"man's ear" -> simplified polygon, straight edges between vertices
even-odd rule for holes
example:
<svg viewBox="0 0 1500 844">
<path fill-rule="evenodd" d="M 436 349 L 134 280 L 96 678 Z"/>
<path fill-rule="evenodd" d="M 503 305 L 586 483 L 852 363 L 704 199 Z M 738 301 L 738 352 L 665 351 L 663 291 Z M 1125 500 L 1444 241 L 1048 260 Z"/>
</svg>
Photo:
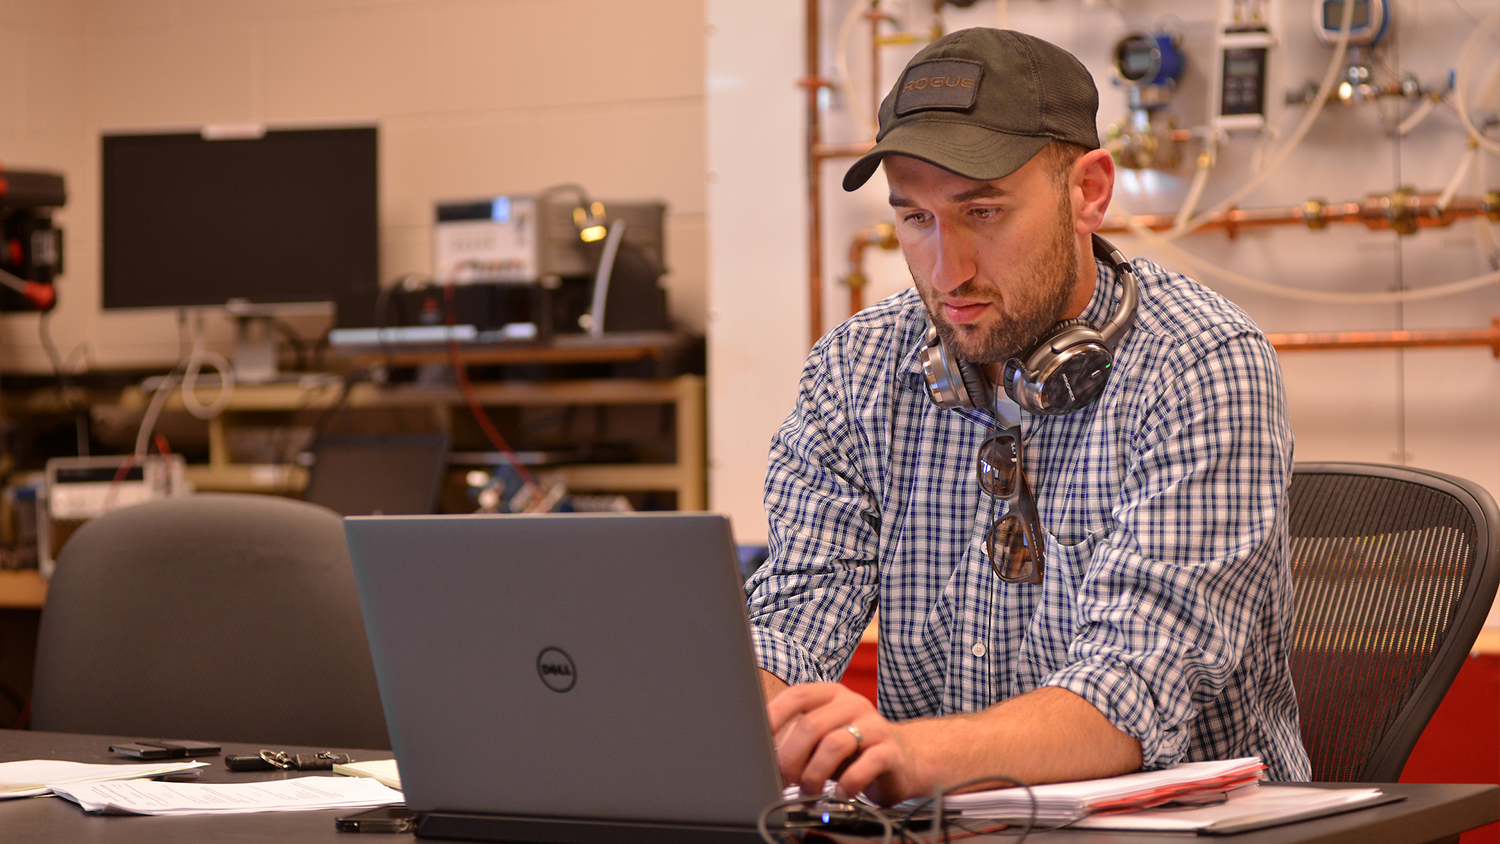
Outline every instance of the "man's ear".
<svg viewBox="0 0 1500 844">
<path fill-rule="evenodd" d="M 1071 168 L 1070 179 L 1076 230 L 1079 235 L 1088 235 L 1101 227 L 1112 197 L 1115 174 L 1114 161 L 1109 152 L 1101 148 L 1087 152 L 1078 158 Z"/>
</svg>

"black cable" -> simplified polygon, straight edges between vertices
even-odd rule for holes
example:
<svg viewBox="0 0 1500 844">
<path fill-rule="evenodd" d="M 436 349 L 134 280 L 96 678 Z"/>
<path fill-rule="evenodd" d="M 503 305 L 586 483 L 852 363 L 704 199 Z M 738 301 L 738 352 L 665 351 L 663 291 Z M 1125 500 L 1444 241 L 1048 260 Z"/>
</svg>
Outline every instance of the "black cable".
<svg viewBox="0 0 1500 844">
<path fill-rule="evenodd" d="M 930 804 L 934 806 L 933 823 L 941 828 L 944 842 L 948 841 L 948 829 L 950 822 L 943 817 L 942 801 L 944 797 L 976 785 L 992 783 L 999 781 L 1009 783 L 1024 790 L 1029 801 L 1029 811 L 1025 827 L 1020 832 L 1015 844 L 1022 844 L 1036 828 L 1036 821 L 1039 808 L 1035 794 L 1029 784 L 1014 778 L 1002 775 L 996 775 L 969 779 L 936 791 L 932 797 L 926 798 L 910 806 L 900 820 L 900 828 L 904 830 L 923 808 Z M 951 822 L 956 825 L 963 819 L 960 815 Z M 1011 819 L 1005 819 L 1008 825 Z"/>
<path fill-rule="evenodd" d="M 375 308 L 375 327 L 377 347 L 383 363 L 388 371 L 391 367 L 391 350 L 384 331 L 391 307 L 395 305 L 397 309 L 397 319 L 391 327 L 401 327 L 400 301 L 394 298 L 394 293 L 401 290 L 416 290 L 434 286 L 432 277 L 421 273 L 408 273 L 399 277 L 389 285 L 382 285 L 377 294 Z"/>
<path fill-rule="evenodd" d="M 933 795 L 903 806 L 905 811 L 886 810 L 863 802 L 822 795 L 792 798 L 774 802 L 763 809 L 757 817 L 757 828 L 762 840 L 770 844 L 780 844 L 770 828 L 770 818 L 778 812 L 800 806 L 808 807 L 807 812 L 789 813 L 780 832 L 817 830 L 821 827 L 831 832 L 852 832 L 859 835 L 872 835 L 874 830 L 860 826 L 859 820 L 878 823 L 882 831 L 882 844 L 888 844 L 897 837 L 902 841 L 917 841 L 915 823 L 926 820 L 939 831 L 943 842 L 950 841 L 950 827 L 956 827 L 966 834 L 986 834 L 1000 831 L 995 829 L 974 830 L 964 825 L 965 818 L 960 815 L 950 819 L 944 815 L 943 802 L 945 797 L 976 785 L 1004 782 L 1025 790 L 1029 805 L 1028 817 L 1014 844 L 1022 844 L 1036 828 L 1039 805 L 1033 789 L 1026 783 L 1008 776 L 987 776 L 964 781 L 935 791 Z M 1008 827 L 1014 824 L 1014 819 L 990 818 L 971 818 L 987 824 L 1002 823 Z M 805 824 L 792 820 L 794 816 L 809 818 Z M 923 814 L 929 805 L 933 807 L 930 814 Z"/>
<path fill-rule="evenodd" d="M 297 371 L 305 372 L 309 371 L 306 342 L 287 322 L 275 317 L 270 317 L 270 323 L 287 341 L 294 351 L 295 364 Z"/>
<path fill-rule="evenodd" d="M 75 400 L 75 386 L 57 350 L 50 333 L 50 320 L 54 310 L 42 311 L 39 320 L 39 337 L 57 380 L 59 393 L 68 409 L 74 418 L 76 446 L 79 457 L 87 457 L 90 453 L 88 437 L 88 416 L 86 408 Z"/>
<path fill-rule="evenodd" d="M 332 404 L 322 410 L 314 420 L 307 447 L 310 451 L 317 445 L 346 404 L 353 388 L 358 382 L 371 380 L 369 368 L 361 368 L 346 373 L 342 379 L 340 393 Z M 285 453 L 283 462 L 290 462 L 291 455 Z M 286 443 L 281 447 L 285 449 Z"/>
<path fill-rule="evenodd" d="M 896 832 L 895 820 L 877 807 L 857 801 L 820 795 L 786 799 L 772 803 L 763 809 L 757 817 L 757 830 L 766 844 L 783 844 L 774 837 L 770 827 L 770 817 L 778 812 L 798 806 L 808 806 L 808 811 L 796 815 L 811 815 L 810 819 L 805 826 L 795 822 L 783 821 L 783 830 L 816 830 L 821 826 L 831 831 L 850 832 L 864 836 L 870 835 L 871 831 L 858 824 L 855 816 L 878 825 L 881 829 L 881 844 L 891 844 Z M 836 824 L 832 818 L 835 814 L 839 817 Z"/>
<path fill-rule="evenodd" d="M 313 343 L 310 358 L 310 371 L 316 373 L 325 372 L 326 353 L 331 349 L 331 333 L 334 327 L 330 326 L 327 330 L 323 331 Z"/>
</svg>

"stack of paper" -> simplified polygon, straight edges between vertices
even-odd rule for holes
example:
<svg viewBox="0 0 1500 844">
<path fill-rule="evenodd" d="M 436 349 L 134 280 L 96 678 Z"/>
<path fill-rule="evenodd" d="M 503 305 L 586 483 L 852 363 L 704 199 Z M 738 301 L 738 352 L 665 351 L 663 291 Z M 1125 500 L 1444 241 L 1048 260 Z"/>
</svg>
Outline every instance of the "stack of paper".
<svg viewBox="0 0 1500 844">
<path fill-rule="evenodd" d="M 1030 791 L 1035 800 L 1035 816 L 1037 824 L 1052 825 L 1068 823 L 1096 813 L 1134 810 L 1162 805 L 1187 796 L 1209 792 L 1221 792 L 1258 781 L 1263 765 L 1257 756 L 1225 761 L 1182 763 L 1170 769 L 1130 774 L 1109 778 L 1035 786 Z M 965 816 L 1023 821 L 1032 815 L 1032 797 L 1022 788 L 1005 788 L 993 790 L 954 795 L 944 799 L 944 812 L 958 812 Z"/>
<path fill-rule="evenodd" d="M 1208 832 L 1223 834 L 1267 827 L 1312 817 L 1318 817 L 1396 800 L 1398 796 L 1386 795 L 1376 788 L 1346 788 L 1332 789 L 1278 785 L 1268 785 L 1240 789 L 1229 794 L 1227 800 L 1218 804 L 1185 810 L 1175 808 L 1095 815 L 1079 820 L 1072 828 L 1142 831 Z"/>
<path fill-rule="evenodd" d="M 51 785 L 155 777 L 187 769 L 203 767 L 206 763 L 200 761 L 129 764 L 92 764 L 53 760 L 27 760 L 0 763 L 0 799 L 24 797 L 45 794 L 52 790 Z"/>
<path fill-rule="evenodd" d="M 154 815 L 288 811 L 336 808 L 369 807 L 401 803 L 403 794 L 368 778 L 309 776 L 292 779 L 230 784 L 189 784 L 142 781 L 92 783 L 51 786 L 55 793 L 77 803 L 86 811 Z"/>
</svg>

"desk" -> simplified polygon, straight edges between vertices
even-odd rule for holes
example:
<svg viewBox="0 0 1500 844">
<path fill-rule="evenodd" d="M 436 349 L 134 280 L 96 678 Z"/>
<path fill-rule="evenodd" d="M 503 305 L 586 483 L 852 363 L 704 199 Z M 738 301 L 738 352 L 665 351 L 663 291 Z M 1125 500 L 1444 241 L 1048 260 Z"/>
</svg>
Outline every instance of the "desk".
<svg viewBox="0 0 1500 844">
<path fill-rule="evenodd" d="M 334 830 L 334 818 L 348 810 L 177 817 L 106 817 L 85 814 L 75 805 L 55 797 L 0 801 L 0 826 L 5 844 L 22 844 L 89 841 L 110 844 L 237 842 L 244 844 L 278 844 L 321 841 L 360 844 L 365 841 Z M 1331 817 L 1218 839 L 1226 844 L 1410 844 L 1414 842 L 1454 840 L 1459 832 L 1500 819 L 1500 785 L 1389 784 L 1380 788 L 1406 796 L 1403 801 Z M 121 760 L 106 750 L 109 744 L 143 737 L 104 737 L 0 730 L 0 761 L 47 758 L 92 762 Z M 1063 830 L 1034 835 L 1033 840 L 1046 844 L 1177 844 L 1195 839 L 1181 836 Z M 231 773 L 224 768 L 220 758 L 209 757 L 202 782 L 229 782 L 303 775 L 296 772 Z M 258 752 L 259 746 L 226 743 L 225 753 L 242 754 Z M 357 759 L 389 758 L 389 751 L 347 751 Z M 1013 841 L 1013 837 L 987 836 L 972 840 Z M 332 748 L 278 748 L 308 752 Z M 393 841 L 410 841 L 407 836 L 390 836 Z"/>
</svg>

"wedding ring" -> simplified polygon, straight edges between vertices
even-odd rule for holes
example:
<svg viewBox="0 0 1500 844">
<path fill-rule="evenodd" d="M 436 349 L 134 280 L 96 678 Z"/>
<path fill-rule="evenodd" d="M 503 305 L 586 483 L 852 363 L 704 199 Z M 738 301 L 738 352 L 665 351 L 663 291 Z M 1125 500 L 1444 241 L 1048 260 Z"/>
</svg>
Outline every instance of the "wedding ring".
<svg viewBox="0 0 1500 844">
<path fill-rule="evenodd" d="M 855 739 L 858 751 L 862 750 L 865 740 L 862 731 L 856 726 L 851 723 L 843 726 L 842 729 L 846 730 Z"/>
</svg>

